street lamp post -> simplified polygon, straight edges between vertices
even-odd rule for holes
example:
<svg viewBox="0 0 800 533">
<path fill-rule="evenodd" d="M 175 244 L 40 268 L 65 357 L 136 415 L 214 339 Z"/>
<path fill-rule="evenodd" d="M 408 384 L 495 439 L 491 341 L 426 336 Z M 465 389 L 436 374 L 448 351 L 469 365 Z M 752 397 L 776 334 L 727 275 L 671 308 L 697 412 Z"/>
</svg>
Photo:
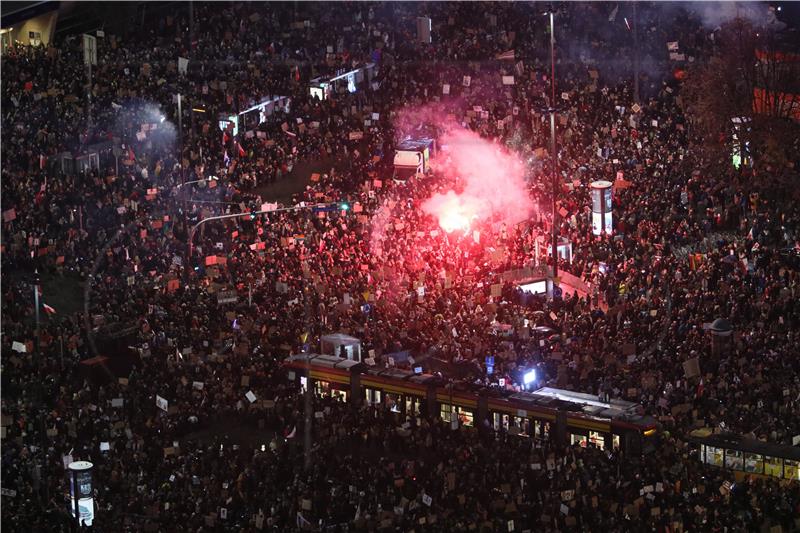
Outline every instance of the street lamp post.
<svg viewBox="0 0 800 533">
<path fill-rule="evenodd" d="M 176 185 L 176 189 L 179 189 L 184 186 L 193 184 L 198 183 L 205 182 L 218 181 L 219 178 L 216 176 L 209 176 L 209 177 L 180 183 Z"/>
<path fill-rule="evenodd" d="M 639 56 L 638 33 L 637 1 L 633 1 L 633 27 L 634 49 L 634 99 L 635 103 L 639 103 Z"/>
<path fill-rule="evenodd" d="M 558 218 L 556 198 L 558 193 L 558 183 L 556 141 L 555 126 L 555 52 L 554 48 L 555 44 L 554 29 L 554 14 L 552 8 L 549 12 L 550 26 L 550 44 L 551 66 L 551 91 L 550 114 L 551 146 L 552 197 L 552 246 L 553 268 L 553 275 L 554 281 L 558 274 L 558 233 L 557 222 Z"/>
<path fill-rule="evenodd" d="M 39 300 L 40 280 L 37 268 L 34 274 L 34 293 L 35 315 L 35 350 L 38 356 L 40 341 L 40 304 Z"/>
<path fill-rule="evenodd" d="M 190 261 L 193 254 L 193 238 L 196 230 L 203 224 L 210 221 L 231 219 L 247 217 L 253 217 L 256 215 L 280 212 L 298 211 L 298 210 L 328 207 L 335 205 L 335 203 L 319 203 L 315 204 L 300 204 L 283 208 L 268 209 L 248 212 L 243 212 L 209 217 L 199 221 L 192 227 L 189 233 L 188 244 L 188 260 Z"/>
</svg>

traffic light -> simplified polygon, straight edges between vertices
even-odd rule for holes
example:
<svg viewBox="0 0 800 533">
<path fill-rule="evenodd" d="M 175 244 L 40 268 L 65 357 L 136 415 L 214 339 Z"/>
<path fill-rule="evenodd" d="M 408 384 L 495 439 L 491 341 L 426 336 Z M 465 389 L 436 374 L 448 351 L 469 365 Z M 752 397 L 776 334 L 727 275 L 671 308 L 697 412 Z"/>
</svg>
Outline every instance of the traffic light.
<svg viewBox="0 0 800 533">
<path fill-rule="evenodd" d="M 339 205 L 341 211 L 348 211 L 350 207 L 348 203 L 346 202 L 340 202 Z"/>
<path fill-rule="evenodd" d="M 250 214 L 250 220 L 255 220 L 256 218 L 256 213 L 255 211 L 251 211 Z"/>
</svg>

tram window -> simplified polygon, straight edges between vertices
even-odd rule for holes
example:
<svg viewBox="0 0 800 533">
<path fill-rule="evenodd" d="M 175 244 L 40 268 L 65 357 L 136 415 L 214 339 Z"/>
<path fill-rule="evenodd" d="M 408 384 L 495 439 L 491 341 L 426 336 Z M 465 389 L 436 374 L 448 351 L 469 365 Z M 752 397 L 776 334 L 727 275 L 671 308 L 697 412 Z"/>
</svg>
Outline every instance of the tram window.
<svg viewBox="0 0 800 533">
<path fill-rule="evenodd" d="M 515 427 L 519 430 L 519 435 L 524 436 L 530 436 L 530 421 L 525 417 L 520 417 L 516 416 L 518 417 L 514 417 Z"/>
<path fill-rule="evenodd" d="M 305 392 L 307 388 L 307 377 L 303 376 L 300 377 L 301 392 Z"/>
<path fill-rule="evenodd" d="M 550 422 L 542 421 L 538 420 L 534 420 L 531 422 L 533 425 L 534 437 L 540 439 L 546 440 L 549 439 L 550 426 Z"/>
<path fill-rule="evenodd" d="M 474 414 L 470 411 L 465 409 L 463 410 L 459 409 L 459 418 L 461 425 L 472 427 L 474 424 Z"/>
<path fill-rule="evenodd" d="M 763 474 L 764 468 L 764 463 L 763 456 L 759 454 L 747 453 L 745 455 L 745 471 L 758 474 Z"/>
<path fill-rule="evenodd" d="M 792 480 L 800 480 L 800 462 L 788 459 L 784 459 L 784 478 Z"/>
<path fill-rule="evenodd" d="M 346 402 L 348 401 L 348 391 L 337 389 L 333 389 L 331 394 L 332 398 Z"/>
<path fill-rule="evenodd" d="M 326 397 L 330 396 L 330 383 L 326 381 L 316 380 L 314 384 L 314 390 L 316 395 L 322 397 Z"/>
<path fill-rule="evenodd" d="M 739 470 L 743 470 L 743 452 L 736 450 L 727 449 L 725 452 L 725 467 L 729 469 Z"/>
<path fill-rule="evenodd" d="M 385 397 L 386 401 L 386 406 L 391 412 L 400 413 L 400 409 L 402 398 L 400 395 L 392 394 L 387 393 Z"/>
<path fill-rule="evenodd" d="M 509 428 L 509 415 L 505 414 L 501 414 L 501 419 L 502 429 L 508 432 Z"/>
<path fill-rule="evenodd" d="M 590 431 L 589 434 L 589 442 L 593 444 L 597 447 L 601 449 L 605 449 L 605 439 L 602 434 L 598 432 Z"/>
<path fill-rule="evenodd" d="M 503 415 L 499 413 L 493 413 L 493 427 L 495 431 L 499 431 L 502 426 L 501 427 L 502 419 Z"/>
<path fill-rule="evenodd" d="M 712 465 L 722 467 L 723 465 L 723 449 L 710 446 L 706 446 L 706 463 Z"/>
<path fill-rule="evenodd" d="M 409 396 L 405 399 L 406 414 L 412 415 L 416 415 L 420 414 L 421 409 L 420 408 L 420 401 L 417 397 Z"/>
<path fill-rule="evenodd" d="M 448 404 L 442 403 L 440 407 L 440 416 L 442 420 L 449 423 L 451 420 L 451 406 Z"/>
<path fill-rule="evenodd" d="M 577 444 L 585 448 L 587 445 L 588 440 L 585 435 L 575 434 L 570 434 L 571 439 L 570 440 L 570 444 L 573 445 Z"/>
<path fill-rule="evenodd" d="M 369 388 L 365 388 L 365 392 L 366 400 L 369 405 L 379 404 L 381 401 L 381 391 Z"/>
<path fill-rule="evenodd" d="M 620 436 L 618 435 L 612 435 L 612 449 L 617 451 L 620 447 Z"/>
<path fill-rule="evenodd" d="M 764 474 L 776 477 L 782 477 L 783 466 L 783 462 L 781 458 L 765 456 L 764 470 Z"/>
</svg>

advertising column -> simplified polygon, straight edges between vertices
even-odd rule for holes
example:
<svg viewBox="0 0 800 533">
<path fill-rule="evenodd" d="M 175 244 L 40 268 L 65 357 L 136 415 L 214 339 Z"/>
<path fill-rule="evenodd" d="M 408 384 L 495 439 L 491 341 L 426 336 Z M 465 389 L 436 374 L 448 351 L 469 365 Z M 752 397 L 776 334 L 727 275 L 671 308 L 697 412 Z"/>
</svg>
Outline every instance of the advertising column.
<svg viewBox="0 0 800 533">
<path fill-rule="evenodd" d="M 78 521 L 78 525 L 91 526 L 94 518 L 94 509 L 92 483 L 92 473 L 93 463 L 86 461 L 76 461 L 69 464 L 67 471 L 68 476 L 70 511 L 74 518 Z"/>
<path fill-rule="evenodd" d="M 610 235 L 612 232 L 612 182 L 602 180 L 590 183 L 592 204 L 592 233 L 597 236 L 604 233 Z"/>
</svg>

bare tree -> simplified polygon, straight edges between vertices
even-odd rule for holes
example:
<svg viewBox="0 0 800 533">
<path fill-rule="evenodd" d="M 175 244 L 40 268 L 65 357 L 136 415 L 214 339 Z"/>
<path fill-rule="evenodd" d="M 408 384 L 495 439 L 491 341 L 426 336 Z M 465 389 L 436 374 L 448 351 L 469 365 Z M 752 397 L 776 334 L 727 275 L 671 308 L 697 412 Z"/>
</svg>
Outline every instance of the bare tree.
<svg viewBox="0 0 800 533">
<path fill-rule="evenodd" d="M 800 117 L 800 98 L 796 97 L 800 75 L 800 61 L 778 51 L 776 33 L 768 29 L 757 29 L 748 21 L 738 18 L 724 24 L 715 36 L 715 47 L 712 55 L 691 69 L 682 89 L 682 103 L 692 125 L 712 150 L 725 151 L 730 149 L 733 131 L 732 118 L 741 117 L 747 122 L 737 133 L 739 143 L 747 143 L 755 157 L 762 163 L 784 165 L 795 157 L 793 143 L 786 141 L 797 137 L 799 130 L 796 119 Z"/>
</svg>

